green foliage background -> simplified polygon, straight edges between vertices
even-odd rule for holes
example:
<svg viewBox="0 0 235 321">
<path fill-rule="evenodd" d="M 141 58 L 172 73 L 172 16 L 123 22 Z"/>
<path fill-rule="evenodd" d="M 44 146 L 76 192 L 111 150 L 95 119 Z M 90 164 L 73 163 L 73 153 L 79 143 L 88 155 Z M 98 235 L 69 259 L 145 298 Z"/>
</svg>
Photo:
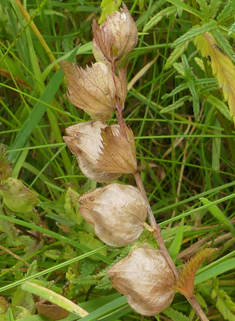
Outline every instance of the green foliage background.
<svg viewBox="0 0 235 321">
<path fill-rule="evenodd" d="M 113 289 L 105 273 L 107 267 L 128 254 L 131 246 L 116 249 L 106 246 L 96 238 L 91 227 L 80 216 L 76 200 L 77 195 L 99 186 L 82 175 L 75 159 L 66 147 L 62 137 L 67 127 L 90 118 L 70 103 L 66 95 L 66 83 L 59 63 L 61 59 L 76 61 L 82 68 L 93 62 L 91 22 L 93 18 L 99 19 L 101 13 L 100 2 L 80 0 L 49 0 L 37 1 L 1 0 L 0 5 L 0 104 L 0 135 L 13 169 L 11 177 L 22 181 L 27 187 L 36 192 L 40 202 L 34 211 L 28 212 L 12 210 L 1 199 L 0 220 L 0 295 L 5 298 L 0 305 L 7 308 L 0 316 L 0 320 L 11 320 L 34 321 L 46 319 L 35 313 L 34 291 L 37 284 L 75 302 L 90 313 L 81 320 L 152 320 L 146 317 L 142 318 L 129 307 L 125 299 Z M 209 55 L 201 56 L 194 44 L 195 37 L 209 31 L 220 49 L 234 64 L 235 1 L 177 0 L 165 1 L 139 0 L 126 2 L 139 30 L 139 42 L 136 49 L 129 55 L 128 80 L 136 79 L 129 91 L 124 116 L 135 135 L 138 160 L 142 178 L 155 216 L 162 229 L 163 238 L 178 267 L 204 247 L 214 247 L 218 249 L 199 270 L 195 282 L 196 297 L 211 320 L 235 320 L 234 275 L 235 262 L 234 233 L 234 191 L 235 139 L 232 107 L 228 105 L 212 69 Z M 176 293 L 173 304 L 161 314 L 175 321 L 195 320 L 194 311 L 180 294 Z M 157 247 L 149 233 L 145 230 L 139 241 Z M 133 177 L 126 175 L 121 178 L 122 183 L 134 184 Z M 65 320 L 75 320 L 79 317 L 71 312 Z M 36 286 L 33 291 L 26 283 L 27 279 Z M 37 289 L 37 294 L 45 297 L 45 293 Z M 156 320 L 162 320 L 162 316 L 156 316 Z M 232 89 L 229 94 L 235 96 Z M 68 303 L 67 310 L 72 311 Z"/>
</svg>

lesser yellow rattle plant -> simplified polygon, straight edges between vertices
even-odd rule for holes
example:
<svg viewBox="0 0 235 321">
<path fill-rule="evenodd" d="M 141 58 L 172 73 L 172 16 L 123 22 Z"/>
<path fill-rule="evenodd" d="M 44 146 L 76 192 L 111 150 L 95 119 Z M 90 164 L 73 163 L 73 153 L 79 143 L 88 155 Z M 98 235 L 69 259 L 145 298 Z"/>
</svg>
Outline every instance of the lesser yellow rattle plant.
<svg viewBox="0 0 235 321">
<path fill-rule="evenodd" d="M 106 16 L 106 20 L 100 27 L 94 19 L 92 26 L 94 36 L 93 43 L 93 51 L 96 62 L 84 70 L 76 65 L 65 61 L 60 62 L 68 82 L 68 97 L 74 105 L 89 114 L 93 121 L 86 122 L 77 124 L 66 129 L 64 140 L 71 151 L 76 157 L 81 170 L 85 176 L 94 181 L 105 183 L 118 179 L 122 174 L 130 174 L 134 175 L 138 189 L 132 186 L 113 183 L 90 191 L 79 197 L 81 215 L 94 226 L 96 234 L 102 241 L 111 246 L 124 246 L 137 240 L 143 231 L 144 226 L 148 228 L 157 241 L 160 250 L 151 249 L 145 246 L 134 249 L 128 256 L 111 267 L 107 272 L 114 287 L 126 296 L 131 307 L 141 314 L 150 316 L 159 313 L 171 304 L 176 290 L 184 294 L 201 320 L 208 320 L 195 298 L 193 291 L 193 282 L 197 268 L 204 258 L 213 252 L 209 249 L 197 257 L 179 273 L 166 248 L 162 238 L 160 229 L 156 222 L 147 198 L 144 187 L 137 169 L 136 153 L 133 132 L 125 123 L 122 115 L 127 94 L 126 66 L 122 66 L 123 59 L 135 48 L 138 40 L 138 34 L 136 26 L 124 2 L 120 11 L 116 11 L 110 16 Z M 111 119 L 115 111 L 118 124 L 107 125 L 106 121 Z M 145 222 L 147 215 L 151 226 L 148 226 Z"/>
</svg>

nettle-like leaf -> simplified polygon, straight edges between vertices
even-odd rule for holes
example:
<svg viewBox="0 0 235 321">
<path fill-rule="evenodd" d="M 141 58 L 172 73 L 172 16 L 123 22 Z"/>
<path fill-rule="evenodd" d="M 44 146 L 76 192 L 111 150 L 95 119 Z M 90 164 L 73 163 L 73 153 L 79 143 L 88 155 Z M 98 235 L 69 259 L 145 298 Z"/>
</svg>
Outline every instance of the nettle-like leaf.
<svg viewBox="0 0 235 321">
<path fill-rule="evenodd" d="M 175 48 L 171 54 L 170 55 L 165 64 L 164 68 L 165 70 L 169 69 L 180 56 L 185 52 L 188 47 L 189 42 L 188 40 L 184 42 L 175 47 Z"/>
<path fill-rule="evenodd" d="M 234 9 L 233 8 L 231 4 L 232 1 L 229 0 L 226 5 L 224 5 L 222 10 L 221 11 L 218 15 L 217 17 L 217 21 L 219 22 L 226 19 L 227 18 L 231 15 Z"/>
<path fill-rule="evenodd" d="M 218 45 L 227 55 L 233 62 L 235 61 L 234 56 L 234 51 L 232 47 L 227 39 L 223 33 L 218 29 L 215 30 L 211 32 L 211 33 Z"/>
<path fill-rule="evenodd" d="M 207 248 L 209 249 L 205 249 L 199 253 L 197 253 L 195 257 L 191 258 L 191 260 L 185 264 L 183 268 L 179 271 L 179 276 L 175 283 L 172 287 L 174 290 L 178 291 L 185 296 L 185 297 L 190 298 L 194 295 L 194 281 L 196 272 L 199 266 L 204 260 L 206 258 L 210 256 L 215 250 L 213 249 Z"/>
<path fill-rule="evenodd" d="M 165 16 L 169 17 L 170 15 L 178 13 L 177 12 L 177 8 L 176 6 L 172 6 L 164 9 L 158 13 L 153 17 L 150 20 L 145 26 L 143 30 L 143 32 L 147 32 L 148 31 L 160 21 L 161 21 L 164 16 Z"/>
<path fill-rule="evenodd" d="M 235 122 L 235 66 L 229 58 L 220 48 L 213 37 L 210 33 L 207 32 L 202 35 L 198 36 L 194 39 L 194 43 L 199 51 L 200 51 L 203 57 L 210 56 L 211 62 L 211 66 L 213 74 L 217 79 L 220 87 L 222 90 L 224 96 L 224 100 L 228 102 L 229 107 L 230 111 L 230 115 Z"/>
<path fill-rule="evenodd" d="M 213 18 L 214 18 L 218 11 L 220 7 L 222 0 L 211 0 L 209 4 L 209 9 L 210 17 Z"/>
<path fill-rule="evenodd" d="M 170 307 L 166 308 L 163 312 L 163 314 L 164 314 L 172 320 L 177 321 L 189 321 L 189 318 L 184 315 L 180 312 Z"/>
<path fill-rule="evenodd" d="M 223 290 L 218 289 L 218 287 L 215 287 L 212 292 L 211 295 L 212 299 L 216 299 L 216 306 L 217 308 L 223 316 L 224 318 L 224 320 L 235 321 L 235 304 L 226 292 Z"/>
<path fill-rule="evenodd" d="M 203 34 L 206 32 L 214 30 L 217 28 L 217 22 L 214 20 L 212 20 L 208 22 L 201 26 L 199 25 L 195 26 L 189 30 L 184 34 L 173 42 L 172 47 L 175 47 L 189 40 L 194 38 L 199 35 Z"/>
<path fill-rule="evenodd" d="M 12 167 L 9 162 L 6 155 L 6 151 L 4 146 L 2 143 L 0 146 L 0 180 L 6 180 L 11 176 L 12 168 Z"/>
</svg>

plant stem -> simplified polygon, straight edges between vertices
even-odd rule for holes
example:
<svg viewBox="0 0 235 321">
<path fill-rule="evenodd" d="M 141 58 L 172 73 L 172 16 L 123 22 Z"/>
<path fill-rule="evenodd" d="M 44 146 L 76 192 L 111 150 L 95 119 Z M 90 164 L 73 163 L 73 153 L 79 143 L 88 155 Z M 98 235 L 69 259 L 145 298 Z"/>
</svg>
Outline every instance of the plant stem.
<svg viewBox="0 0 235 321">
<path fill-rule="evenodd" d="M 144 188 L 142 180 L 141 180 L 139 172 L 136 172 L 134 175 L 136 182 L 137 185 L 141 193 L 144 197 L 148 205 L 148 215 L 149 221 L 151 225 L 154 230 L 153 234 L 165 258 L 168 264 L 172 270 L 176 278 L 178 277 L 178 272 L 175 265 L 170 256 L 168 252 L 161 234 L 161 230 L 155 219 L 150 205 L 146 194 L 145 188 Z"/>
<path fill-rule="evenodd" d="M 188 298 L 187 299 L 198 316 L 201 320 L 202 321 L 209 321 L 209 320 L 202 309 L 195 297 L 196 296 L 192 296 L 194 297 Z"/>
</svg>

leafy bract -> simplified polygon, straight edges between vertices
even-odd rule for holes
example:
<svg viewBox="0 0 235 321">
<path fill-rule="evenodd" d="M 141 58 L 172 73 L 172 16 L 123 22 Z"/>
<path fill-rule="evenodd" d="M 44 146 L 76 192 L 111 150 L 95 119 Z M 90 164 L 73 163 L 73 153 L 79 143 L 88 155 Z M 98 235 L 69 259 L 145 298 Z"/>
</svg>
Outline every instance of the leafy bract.
<svg viewBox="0 0 235 321">
<path fill-rule="evenodd" d="M 213 37 L 210 33 L 207 32 L 202 35 L 197 36 L 194 40 L 194 43 L 199 51 L 200 51 L 203 57 L 209 56 L 211 60 L 211 66 L 213 74 L 217 79 L 220 87 L 222 90 L 224 96 L 224 100 L 228 102 L 231 116 L 235 122 L 235 67 L 232 62 L 229 58 L 220 48 Z"/>
</svg>

